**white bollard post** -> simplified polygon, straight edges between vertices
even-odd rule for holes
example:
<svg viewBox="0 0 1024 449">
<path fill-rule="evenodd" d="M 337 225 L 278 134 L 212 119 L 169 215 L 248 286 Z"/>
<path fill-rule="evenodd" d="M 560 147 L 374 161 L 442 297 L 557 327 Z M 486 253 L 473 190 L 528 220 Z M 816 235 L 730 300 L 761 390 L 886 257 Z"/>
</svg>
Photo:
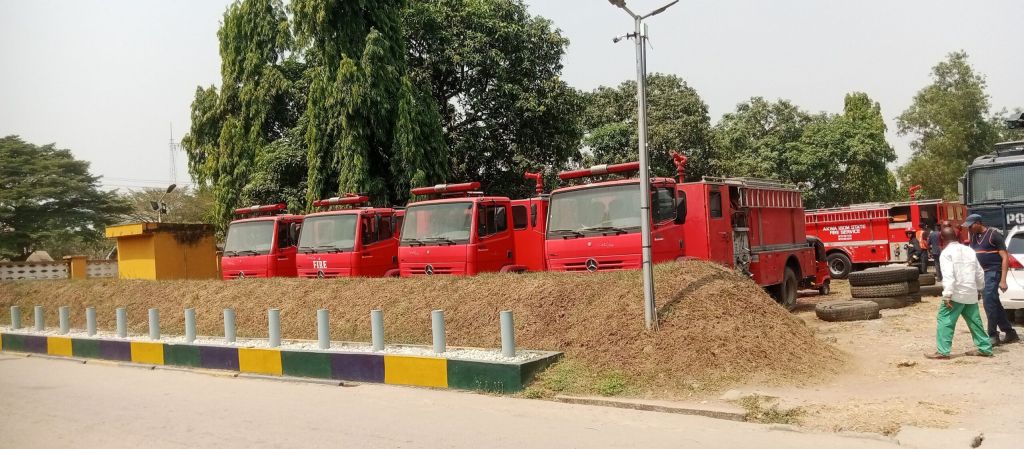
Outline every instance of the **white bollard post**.
<svg viewBox="0 0 1024 449">
<path fill-rule="evenodd" d="M 268 309 L 268 333 L 270 347 L 279 347 L 281 343 L 280 318 L 280 309 Z"/>
<path fill-rule="evenodd" d="M 511 311 L 501 311 L 500 314 L 502 355 L 506 357 L 514 357 L 516 352 L 515 347 L 514 333 L 513 316 Z"/>
<path fill-rule="evenodd" d="M 330 346 L 329 321 L 328 309 L 319 309 L 317 312 L 317 323 L 318 345 L 319 349 L 328 349 Z"/>
<path fill-rule="evenodd" d="M 158 309 L 154 308 L 150 308 L 148 312 L 149 324 L 149 338 L 152 340 L 160 340 L 160 335 L 159 314 Z"/>
<path fill-rule="evenodd" d="M 17 330 L 21 328 L 21 321 L 20 306 L 11 306 L 11 327 L 13 330 Z"/>
<path fill-rule="evenodd" d="M 96 313 L 96 309 L 93 307 L 88 307 L 86 310 L 86 321 L 87 335 L 91 337 L 96 335 L 97 331 Z"/>
<path fill-rule="evenodd" d="M 34 327 L 36 331 L 43 331 L 45 328 L 45 319 L 44 314 L 43 307 L 37 304 L 34 308 Z"/>
<path fill-rule="evenodd" d="M 195 341 L 196 337 L 196 313 L 194 308 L 187 308 L 184 313 L 185 323 L 185 343 L 191 344 Z"/>
<path fill-rule="evenodd" d="M 444 314 L 443 310 L 432 310 L 431 317 L 433 336 L 433 351 L 440 354 L 446 352 L 446 338 L 444 318 Z"/>
<path fill-rule="evenodd" d="M 378 309 L 371 310 L 371 334 L 372 346 L 374 351 L 384 351 L 384 338 L 383 315 L 382 310 Z"/>
<path fill-rule="evenodd" d="M 59 320 L 59 330 L 60 334 L 64 335 L 69 333 L 69 324 L 70 312 L 69 307 L 65 306 L 61 306 L 58 310 Z"/>
<path fill-rule="evenodd" d="M 226 343 L 234 343 L 236 340 L 235 311 L 232 308 L 224 309 L 224 317 L 225 339 Z"/>
<path fill-rule="evenodd" d="M 127 338 L 127 325 L 126 308 L 116 308 L 116 330 L 118 338 Z"/>
</svg>

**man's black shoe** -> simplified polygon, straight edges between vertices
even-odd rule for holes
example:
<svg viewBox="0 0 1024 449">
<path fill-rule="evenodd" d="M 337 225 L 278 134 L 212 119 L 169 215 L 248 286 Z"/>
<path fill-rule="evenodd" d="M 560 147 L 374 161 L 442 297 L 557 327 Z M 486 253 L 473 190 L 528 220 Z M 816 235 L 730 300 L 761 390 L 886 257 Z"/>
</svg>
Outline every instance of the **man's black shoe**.
<svg viewBox="0 0 1024 449">
<path fill-rule="evenodd" d="M 1008 344 L 1020 342 L 1020 338 L 1018 334 L 1014 333 L 1012 336 L 1008 336 L 1001 340 L 1001 344 Z"/>
<path fill-rule="evenodd" d="M 999 338 L 998 336 L 996 337 L 991 337 L 989 338 L 991 346 L 993 347 L 1000 346 L 1002 343 Z"/>
</svg>

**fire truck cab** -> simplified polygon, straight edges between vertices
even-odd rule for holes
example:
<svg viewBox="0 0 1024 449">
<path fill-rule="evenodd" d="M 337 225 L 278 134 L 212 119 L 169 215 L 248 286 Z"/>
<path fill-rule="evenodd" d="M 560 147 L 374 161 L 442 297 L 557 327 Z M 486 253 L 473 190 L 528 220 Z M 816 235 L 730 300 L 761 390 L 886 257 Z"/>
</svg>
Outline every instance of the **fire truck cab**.
<svg viewBox="0 0 1024 449">
<path fill-rule="evenodd" d="M 226 280 L 253 277 L 295 277 L 296 240 L 298 229 L 304 219 L 302 215 L 285 214 L 286 204 L 278 204 L 235 209 L 234 214 L 240 217 L 229 224 L 221 262 L 222 278 Z"/>
<path fill-rule="evenodd" d="M 779 301 L 791 309 L 795 305 L 798 288 L 813 284 L 815 277 L 814 249 L 808 245 L 805 235 L 801 194 L 796 188 L 770 181 L 746 179 L 707 179 L 697 182 L 682 183 L 686 157 L 674 155 L 680 182 L 670 178 L 651 178 L 651 244 L 654 264 L 690 257 L 714 261 L 733 268 L 753 278 L 758 284 L 769 288 Z M 551 194 L 546 251 L 549 269 L 560 271 L 591 271 L 637 269 L 641 267 L 641 242 L 639 210 L 640 187 L 638 178 L 597 182 L 557 189 Z M 626 163 L 560 173 L 562 180 L 607 174 L 631 172 L 638 169 L 639 163 Z"/>
<path fill-rule="evenodd" d="M 398 276 L 398 251 L 399 233 L 404 210 L 389 208 L 357 207 L 368 202 L 369 198 L 365 195 L 347 194 L 345 196 L 315 201 L 313 206 L 327 210 L 306 215 L 299 234 L 296 262 L 297 276 L 306 278 L 367 277 Z"/>
<path fill-rule="evenodd" d="M 547 209 L 547 197 L 542 195 L 530 199 L 512 200 L 506 197 L 486 196 L 479 191 L 479 181 L 459 184 L 448 184 L 412 189 L 413 195 L 431 197 L 427 200 L 410 203 L 405 212 L 398 255 L 401 276 L 453 274 L 458 275 L 473 275 L 484 272 L 516 272 L 545 270 L 543 248 Z"/>
<path fill-rule="evenodd" d="M 892 263 L 907 263 L 907 246 L 909 239 L 907 231 L 912 229 L 917 232 L 919 240 L 923 240 L 921 230 L 932 229 L 938 224 L 949 222 L 957 231 L 967 214 L 966 207 L 961 203 L 942 200 L 917 200 L 908 202 L 859 204 L 844 207 L 806 211 L 806 235 L 817 237 L 824 243 L 831 277 L 841 279 L 847 277 L 851 271 Z M 960 237 L 967 238 L 964 231 Z"/>
</svg>

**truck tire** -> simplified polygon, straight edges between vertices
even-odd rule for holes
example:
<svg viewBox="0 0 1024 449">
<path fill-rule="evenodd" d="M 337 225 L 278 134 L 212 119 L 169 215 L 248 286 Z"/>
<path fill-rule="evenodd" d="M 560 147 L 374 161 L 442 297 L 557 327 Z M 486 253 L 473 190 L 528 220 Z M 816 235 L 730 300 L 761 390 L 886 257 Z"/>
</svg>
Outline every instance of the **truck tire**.
<svg viewBox="0 0 1024 449">
<path fill-rule="evenodd" d="M 865 286 L 855 286 L 851 287 L 851 295 L 855 298 L 872 298 L 887 297 L 904 296 L 910 294 L 910 287 L 907 281 L 884 284 Z"/>
<path fill-rule="evenodd" d="M 935 275 L 931 273 L 927 273 L 925 274 L 921 274 L 918 279 L 921 286 L 928 286 L 935 285 L 936 281 Z"/>
<path fill-rule="evenodd" d="M 919 268 L 915 266 L 902 267 L 906 274 L 906 280 L 911 281 L 918 280 L 921 274 Z"/>
<path fill-rule="evenodd" d="M 818 318 L 824 321 L 834 322 L 841 321 L 853 321 L 875 319 L 880 318 L 879 307 L 877 303 L 869 301 L 853 300 L 837 300 L 833 301 L 828 301 L 817 304 L 815 308 L 815 313 Z"/>
<path fill-rule="evenodd" d="M 851 274 L 852 268 L 852 263 L 849 257 L 845 253 L 837 252 L 828 255 L 826 258 L 831 278 L 836 279 L 846 279 Z"/>
<path fill-rule="evenodd" d="M 850 285 L 855 287 L 881 285 L 908 281 L 908 272 L 901 267 L 879 267 L 849 274 L 849 279 Z"/>
<path fill-rule="evenodd" d="M 918 280 L 910 280 L 912 281 L 908 281 L 908 293 L 911 294 L 915 294 L 919 293 L 920 288 L 920 284 Z"/>
<path fill-rule="evenodd" d="M 875 302 L 879 307 L 879 309 L 893 309 L 906 307 L 908 305 L 913 302 L 911 296 L 900 296 L 896 297 L 888 297 L 866 298 L 856 298 L 859 300 Z"/>
<path fill-rule="evenodd" d="M 943 286 L 939 285 L 930 285 L 928 286 L 922 286 L 920 289 L 919 294 L 924 297 L 938 297 L 942 295 Z"/>
<path fill-rule="evenodd" d="M 922 297 L 921 297 L 920 293 L 912 293 L 907 297 L 908 299 L 908 305 L 914 303 L 918 303 L 922 301 Z"/>
<path fill-rule="evenodd" d="M 783 278 L 781 283 L 773 287 L 773 295 L 778 303 L 788 310 L 795 309 L 797 300 L 799 287 L 799 281 L 795 272 L 792 268 L 786 267 L 783 274 Z"/>
</svg>

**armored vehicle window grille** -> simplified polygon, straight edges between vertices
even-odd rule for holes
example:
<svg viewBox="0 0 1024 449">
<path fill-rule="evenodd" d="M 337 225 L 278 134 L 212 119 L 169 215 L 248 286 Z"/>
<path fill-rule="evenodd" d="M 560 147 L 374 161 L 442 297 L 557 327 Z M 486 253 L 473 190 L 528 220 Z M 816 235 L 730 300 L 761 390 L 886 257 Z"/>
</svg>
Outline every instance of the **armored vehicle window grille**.
<svg viewBox="0 0 1024 449">
<path fill-rule="evenodd" d="M 1024 165 L 1011 165 L 998 167 L 976 169 L 971 172 L 970 193 L 972 202 L 1007 201 L 1019 201 L 1024 200 Z"/>
</svg>

